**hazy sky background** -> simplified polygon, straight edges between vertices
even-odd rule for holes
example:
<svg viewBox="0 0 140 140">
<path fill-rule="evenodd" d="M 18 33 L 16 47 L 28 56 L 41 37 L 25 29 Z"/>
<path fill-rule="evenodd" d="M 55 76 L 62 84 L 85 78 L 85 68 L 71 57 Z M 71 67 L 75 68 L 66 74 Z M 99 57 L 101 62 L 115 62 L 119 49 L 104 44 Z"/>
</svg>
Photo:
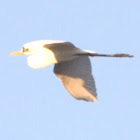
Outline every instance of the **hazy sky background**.
<svg viewBox="0 0 140 140">
<path fill-rule="evenodd" d="M 0 72 L 1 78 L 0 83 L 1 87 L 0 98 L 0 140 L 7 140 L 80 140 L 140 140 L 140 58 L 139 54 L 140 50 L 140 0 L 85 0 L 87 1 L 75 0 L 68 1 L 60 0 L 27 0 L 21 1 L 15 0 L 9 1 L 2 1 L 0 5 L 0 56 L 1 68 Z M 43 69 L 35 70 L 28 67 L 26 63 L 26 56 L 12 57 L 7 55 L 13 51 L 20 50 L 23 44 L 27 42 L 41 39 L 65 40 L 73 42 L 78 47 L 82 49 L 91 50 L 102 53 L 129 53 L 134 55 L 135 57 L 131 59 L 127 58 L 123 59 L 117 58 L 91 58 L 93 73 L 96 83 L 99 101 L 94 103 L 75 100 L 63 87 L 59 80 L 53 73 L 53 65 Z"/>
</svg>

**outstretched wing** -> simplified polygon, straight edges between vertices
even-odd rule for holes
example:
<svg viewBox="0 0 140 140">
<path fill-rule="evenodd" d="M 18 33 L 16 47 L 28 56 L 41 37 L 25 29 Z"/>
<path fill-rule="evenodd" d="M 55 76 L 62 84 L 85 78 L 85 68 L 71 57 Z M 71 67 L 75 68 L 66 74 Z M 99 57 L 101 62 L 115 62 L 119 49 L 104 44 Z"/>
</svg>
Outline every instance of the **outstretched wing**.
<svg viewBox="0 0 140 140">
<path fill-rule="evenodd" d="M 77 59 L 61 63 L 57 64 L 55 64 L 54 71 L 54 72 L 61 81 L 65 88 L 69 91 L 71 95 L 77 99 L 81 100 L 92 101 L 96 101 L 97 99 L 96 97 L 97 95 L 94 80 L 92 74 L 91 68 L 91 64 L 89 58 L 86 56 L 78 58 Z"/>
</svg>

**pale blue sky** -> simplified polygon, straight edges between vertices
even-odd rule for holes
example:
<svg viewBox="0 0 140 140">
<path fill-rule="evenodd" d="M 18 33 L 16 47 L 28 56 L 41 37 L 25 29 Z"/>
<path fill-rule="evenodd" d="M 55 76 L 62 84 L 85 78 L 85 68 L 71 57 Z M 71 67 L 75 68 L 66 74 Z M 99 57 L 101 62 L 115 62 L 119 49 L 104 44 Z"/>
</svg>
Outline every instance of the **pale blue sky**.
<svg viewBox="0 0 140 140">
<path fill-rule="evenodd" d="M 135 140 L 140 140 L 140 58 L 139 54 L 140 48 L 140 0 L 85 0 L 87 1 L 75 0 L 68 1 L 60 0 L 27 0 L 21 1 L 15 0 L 9 1 L 2 1 L 0 5 L 0 39 L 1 44 L 0 49 L 1 75 L 0 86 L 1 84 L 0 101 L 0 140 L 53 140 L 57 139 L 64 140 Z M 52 71 L 53 66 L 38 70 L 31 69 L 26 65 L 26 56 L 14 57 L 8 56 L 9 53 L 20 49 L 25 42 L 43 39 L 65 40 L 73 42 L 76 46 L 82 49 L 91 50 L 101 53 L 129 53 L 135 56 L 133 59 L 107 58 L 91 58 L 91 62 L 93 67 L 93 74 L 95 78 L 99 101 L 94 103 L 75 100 L 64 88 Z"/>
</svg>

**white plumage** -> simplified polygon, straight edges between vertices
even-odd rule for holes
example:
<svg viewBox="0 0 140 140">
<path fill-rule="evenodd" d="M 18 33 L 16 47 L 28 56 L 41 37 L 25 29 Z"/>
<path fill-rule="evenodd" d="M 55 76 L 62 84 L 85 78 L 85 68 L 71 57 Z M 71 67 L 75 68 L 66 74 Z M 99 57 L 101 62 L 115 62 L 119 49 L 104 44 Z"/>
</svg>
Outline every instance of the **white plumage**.
<svg viewBox="0 0 140 140">
<path fill-rule="evenodd" d="M 94 79 L 93 79 L 90 60 L 89 60 L 88 56 L 95 56 L 116 57 L 132 57 L 131 55 L 125 54 L 116 54 L 112 55 L 100 54 L 94 53 L 96 52 L 82 50 L 78 48 L 75 47 L 72 43 L 63 41 L 45 40 L 38 40 L 40 41 L 35 41 L 24 44 L 21 50 L 21 51 L 16 52 L 9 54 L 12 55 L 19 55 L 23 54 L 28 55 L 27 60 L 28 65 L 32 68 L 36 69 L 45 67 L 52 64 L 55 64 L 54 71 L 54 72 L 61 81 L 64 86 L 72 96 L 76 98 L 76 99 L 90 101 L 95 101 L 97 100 L 97 96 Z"/>
</svg>

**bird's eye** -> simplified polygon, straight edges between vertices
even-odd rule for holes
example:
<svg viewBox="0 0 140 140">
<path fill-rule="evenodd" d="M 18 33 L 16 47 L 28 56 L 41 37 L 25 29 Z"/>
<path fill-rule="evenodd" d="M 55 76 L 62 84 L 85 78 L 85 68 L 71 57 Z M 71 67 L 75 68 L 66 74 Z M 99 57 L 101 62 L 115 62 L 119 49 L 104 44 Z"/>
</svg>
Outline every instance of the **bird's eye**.
<svg viewBox="0 0 140 140">
<path fill-rule="evenodd" d="M 22 51 L 23 52 L 28 52 L 30 50 L 28 48 L 24 48 L 23 46 Z"/>
</svg>

